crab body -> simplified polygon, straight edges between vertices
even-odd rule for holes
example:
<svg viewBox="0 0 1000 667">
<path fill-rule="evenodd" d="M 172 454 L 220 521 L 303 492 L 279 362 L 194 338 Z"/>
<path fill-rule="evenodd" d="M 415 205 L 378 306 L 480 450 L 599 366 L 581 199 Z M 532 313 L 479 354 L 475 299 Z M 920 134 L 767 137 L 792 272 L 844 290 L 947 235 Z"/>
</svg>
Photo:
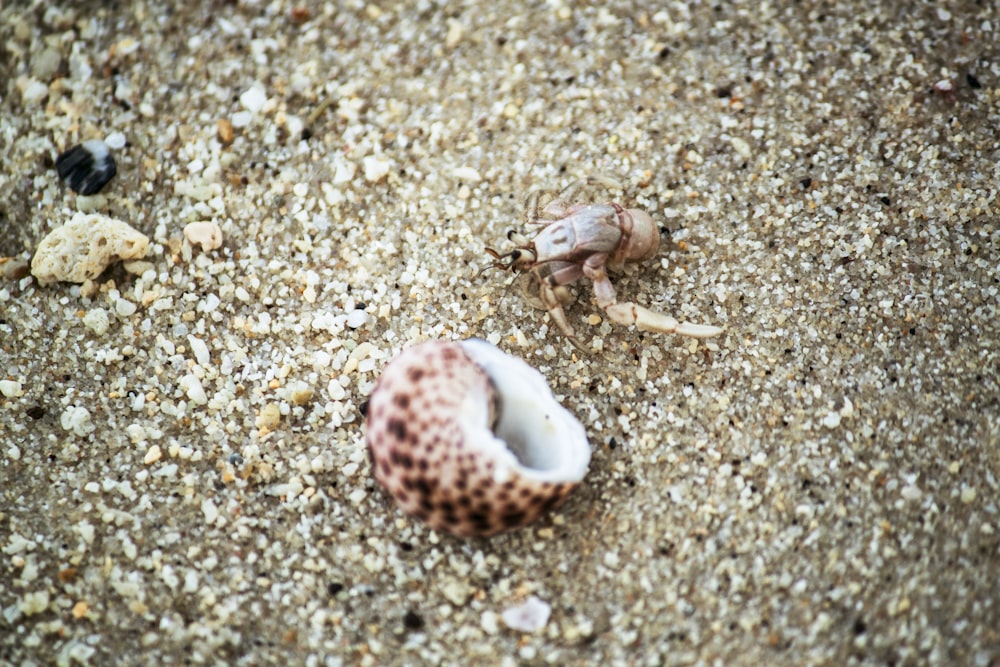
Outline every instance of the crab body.
<svg viewBox="0 0 1000 667">
<path fill-rule="evenodd" d="M 596 183 L 611 187 L 620 187 L 611 179 L 591 178 L 571 185 L 543 207 L 539 209 L 537 192 L 529 196 L 525 209 L 525 225 L 542 227 L 533 238 L 512 231 L 508 237 L 517 247 L 503 256 L 488 247 L 486 251 L 498 260 L 494 266 L 528 274 L 535 285 L 541 305 L 549 311 L 560 330 L 576 345 L 575 332 L 566 319 L 563 308 L 571 299 L 566 286 L 585 276 L 593 282 L 596 301 L 612 320 L 621 324 L 635 324 L 638 328 L 703 338 L 720 334 L 723 329 L 713 326 L 688 324 L 631 302 L 619 303 L 606 269 L 619 270 L 624 263 L 648 260 L 656 254 L 659 244 L 659 231 L 649 214 L 642 210 L 626 208 L 616 203 L 581 204 L 571 202 L 583 186 Z"/>
</svg>

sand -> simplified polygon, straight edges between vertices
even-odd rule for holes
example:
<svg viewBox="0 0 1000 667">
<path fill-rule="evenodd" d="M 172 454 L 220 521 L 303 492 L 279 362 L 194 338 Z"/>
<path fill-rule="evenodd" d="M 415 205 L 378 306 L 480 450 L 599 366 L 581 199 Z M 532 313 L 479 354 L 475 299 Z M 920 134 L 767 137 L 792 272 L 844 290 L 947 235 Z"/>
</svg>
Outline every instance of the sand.
<svg viewBox="0 0 1000 667">
<path fill-rule="evenodd" d="M 991 3 L 670 3 L 656 10 L 627 4 L 293 4 L 273 3 L 8 3 L 0 9 L 0 257 L 0 471 L 0 660 L 3 664 L 310 665 L 1000 665 L 1000 328 L 998 318 L 1000 243 L 1000 17 Z M 530 528 L 486 540 L 436 534 L 398 511 L 370 474 L 361 410 L 382 367 L 401 349 L 424 339 L 482 337 L 534 365 L 586 428 L 594 450 L 589 475 L 566 504 Z M 621 180 L 623 192 L 586 191 L 587 201 L 615 201 L 648 211 L 663 231 L 658 255 L 612 276 L 619 298 L 726 331 L 706 342 L 610 324 L 583 280 L 567 313 L 585 351 L 576 350 L 508 274 L 480 271 L 521 224 L 522 201 L 532 190 L 556 190 L 592 173 Z M 149 237 L 148 256 L 82 284 L 39 285 L 26 268 L 41 239 L 80 211 L 118 218 Z M 94 137 L 112 144 L 118 174 L 97 196 L 79 197 L 60 182 L 53 163 L 60 151 Z M 550 613 L 533 632 L 507 627 L 504 613 L 527 602 Z M 210 251 L 184 237 L 189 223 L 217 224 L 223 245 Z"/>
</svg>

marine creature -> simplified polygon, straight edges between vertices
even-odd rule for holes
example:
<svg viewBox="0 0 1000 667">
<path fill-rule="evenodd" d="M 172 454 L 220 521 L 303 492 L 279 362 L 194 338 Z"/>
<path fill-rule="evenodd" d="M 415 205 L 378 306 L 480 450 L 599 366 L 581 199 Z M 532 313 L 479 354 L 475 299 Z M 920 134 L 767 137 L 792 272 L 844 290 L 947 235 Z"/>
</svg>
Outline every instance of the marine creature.
<svg viewBox="0 0 1000 667">
<path fill-rule="evenodd" d="M 597 303 L 613 322 L 626 325 L 635 324 L 639 329 L 703 338 L 719 335 L 724 330 L 717 326 L 686 323 L 632 302 L 619 303 L 607 270 L 618 270 L 627 262 L 640 262 L 653 258 L 659 247 L 659 230 L 647 212 L 612 202 L 593 204 L 573 203 L 583 186 L 598 184 L 611 188 L 621 188 L 617 181 L 604 177 L 591 177 L 572 184 L 541 208 L 538 193 L 530 195 L 525 206 L 525 225 L 541 228 L 533 237 L 512 231 L 507 236 L 516 247 L 504 255 L 489 247 L 485 251 L 497 260 L 489 266 L 529 275 L 537 291 L 537 297 L 562 332 L 579 348 L 574 329 L 566 319 L 564 308 L 573 299 L 566 287 L 583 277 L 591 279 Z"/>
<path fill-rule="evenodd" d="M 466 536 L 486 536 L 526 525 L 562 502 L 585 475 L 592 452 L 583 425 L 556 400 L 541 374 L 522 360 L 504 353 L 484 340 L 472 339 L 459 342 L 429 341 L 404 350 L 386 366 L 371 395 L 367 410 L 367 441 L 376 478 L 404 511 L 428 523 L 433 529 Z"/>
</svg>

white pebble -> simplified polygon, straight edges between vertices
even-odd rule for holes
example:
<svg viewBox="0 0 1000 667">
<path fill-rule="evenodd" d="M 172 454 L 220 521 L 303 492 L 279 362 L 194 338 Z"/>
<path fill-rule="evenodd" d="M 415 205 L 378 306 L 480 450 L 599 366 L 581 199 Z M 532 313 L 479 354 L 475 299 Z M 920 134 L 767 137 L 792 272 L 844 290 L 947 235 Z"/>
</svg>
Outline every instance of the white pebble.
<svg viewBox="0 0 1000 667">
<path fill-rule="evenodd" d="M 105 137 L 104 142 L 110 149 L 117 150 L 124 148 L 127 142 L 125 135 L 119 131 L 111 133 Z"/>
<path fill-rule="evenodd" d="M 452 176 L 457 179 L 469 183 L 477 183 L 481 181 L 482 177 L 476 169 L 466 166 L 465 166 L 455 168 L 452 172 Z"/>
<path fill-rule="evenodd" d="M 551 606 L 535 596 L 530 596 L 521 604 L 508 608 L 502 613 L 501 618 L 506 626 L 516 631 L 527 633 L 533 633 L 541 629 L 547 624 L 551 611 Z"/>
<path fill-rule="evenodd" d="M 118 299 L 115 303 L 115 309 L 117 314 L 122 317 L 126 317 L 130 316 L 136 312 L 137 308 L 136 304 L 124 299 Z"/>
<path fill-rule="evenodd" d="M 963 485 L 960 498 L 962 503 L 966 504 L 970 504 L 976 500 L 977 493 L 975 488 L 967 485 Z"/>
<path fill-rule="evenodd" d="M 49 90 L 48 86 L 38 80 L 21 76 L 16 83 L 22 95 L 22 105 L 25 107 L 32 107 L 38 104 L 47 97 Z"/>
<path fill-rule="evenodd" d="M 734 136 L 730 141 L 732 147 L 742 158 L 750 158 L 752 154 L 750 145 L 744 140 Z"/>
<path fill-rule="evenodd" d="M 2 380 L 0 383 L 0 394 L 7 398 L 15 398 L 23 395 L 22 387 L 20 381 L 6 380 Z"/>
<path fill-rule="evenodd" d="M 336 378 L 329 382 L 327 389 L 327 392 L 331 399 L 337 401 L 341 400 L 346 397 L 347 393 L 345 389 Z"/>
<path fill-rule="evenodd" d="M 379 156 L 368 156 L 363 159 L 364 176 L 366 180 L 373 183 L 378 181 L 385 177 L 389 172 L 391 168 L 391 162 L 386 158 Z"/>
<path fill-rule="evenodd" d="M 208 399 L 205 391 L 199 379 L 191 373 L 180 378 L 179 383 L 180 387 L 184 390 L 187 397 L 194 403 L 198 405 L 204 405 Z"/>
<path fill-rule="evenodd" d="M 102 308 L 94 308 L 86 313 L 83 318 L 84 325 L 99 336 L 103 336 L 109 329 L 109 317 L 107 311 Z"/>
<path fill-rule="evenodd" d="M 73 432 L 76 436 L 85 436 L 92 432 L 95 428 L 92 422 L 90 412 L 84 407 L 70 405 L 65 409 L 61 415 L 60 420 L 61 425 L 64 430 Z"/>
<path fill-rule="evenodd" d="M 210 499 L 206 498 L 202 503 L 201 508 L 205 518 L 205 522 L 210 525 L 215 523 L 219 515 L 218 509 L 214 502 Z"/>
<path fill-rule="evenodd" d="M 210 362 L 210 354 L 206 343 L 198 337 L 192 335 L 188 335 L 188 341 L 195 358 L 196 363 L 203 367 L 207 367 Z"/>
<path fill-rule="evenodd" d="M 232 126 L 235 128 L 243 128 L 249 125 L 252 121 L 252 114 L 247 111 L 240 111 L 233 114 L 231 120 Z"/>
<path fill-rule="evenodd" d="M 833 412 L 831 411 L 823 418 L 822 423 L 826 428 L 833 429 L 837 428 L 841 422 L 841 415 L 837 412 Z"/>
<path fill-rule="evenodd" d="M 359 309 L 355 309 L 348 314 L 346 322 L 347 326 L 353 329 L 356 329 L 364 325 L 368 322 L 368 316 L 366 312 Z"/>
<path fill-rule="evenodd" d="M 495 612 L 491 611 L 486 611 L 481 615 L 480 626 L 487 635 L 495 635 L 499 630 L 498 618 Z"/>
<path fill-rule="evenodd" d="M 147 450 L 143 461 L 145 465 L 150 465 L 158 461 L 162 458 L 162 449 L 157 445 L 153 445 Z"/>
<path fill-rule="evenodd" d="M 345 159 L 338 159 L 336 162 L 336 166 L 332 181 L 335 184 L 339 185 L 350 182 L 354 177 L 356 169 L 355 165 Z"/>
<path fill-rule="evenodd" d="M 260 86 L 255 84 L 240 95 L 240 102 L 247 111 L 254 114 L 260 111 L 264 106 L 267 101 L 267 97 L 264 89 Z"/>
<path fill-rule="evenodd" d="M 50 600 L 50 596 L 47 590 L 41 590 L 41 591 L 25 593 L 20 602 L 21 612 L 26 616 L 31 616 L 45 611 L 48 607 Z"/>
</svg>

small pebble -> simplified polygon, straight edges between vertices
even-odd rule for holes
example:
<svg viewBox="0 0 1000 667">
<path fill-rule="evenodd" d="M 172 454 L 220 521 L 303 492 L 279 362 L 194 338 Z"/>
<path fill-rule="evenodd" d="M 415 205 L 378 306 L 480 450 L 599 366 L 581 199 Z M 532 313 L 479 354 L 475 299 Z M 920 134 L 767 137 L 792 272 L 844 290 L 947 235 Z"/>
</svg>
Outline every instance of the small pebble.
<svg viewBox="0 0 1000 667">
<path fill-rule="evenodd" d="M 30 267 L 27 261 L 19 258 L 11 257 L 0 258 L 0 275 L 9 280 L 19 280 L 30 275 Z"/>
<path fill-rule="evenodd" d="M 279 406 L 273 402 L 262 407 L 258 414 L 256 422 L 258 428 L 274 429 L 280 422 L 281 416 Z"/>
<path fill-rule="evenodd" d="M 221 247 L 223 240 L 223 236 L 221 228 L 217 223 L 211 222 L 193 222 L 185 226 L 183 232 L 185 236 L 192 245 L 200 245 L 203 251 L 210 251 Z"/>
<path fill-rule="evenodd" d="M 346 322 L 347 326 L 353 329 L 357 329 L 367 323 L 368 319 L 368 314 L 363 310 L 357 309 L 352 311 L 348 314 Z"/>
<path fill-rule="evenodd" d="M 137 311 L 137 305 L 134 303 L 125 299 L 118 299 L 115 303 L 115 312 L 121 317 L 129 317 Z"/>
<path fill-rule="evenodd" d="M 22 104 L 27 108 L 33 107 L 41 103 L 48 95 L 49 89 L 47 85 L 42 82 L 35 79 L 22 76 L 18 78 L 17 85 L 22 97 Z"/>
<path fill-rule="evenodd" d="M 83 318 L 83 324 L 89 329 L 99 336 L 103 336 L 108 331 L 110 322 L 108 314 L 106 310 L 102 308 L 94 308 L 86 313 Z"/>
<path fill-rule="evenodd" d="M 106 136 L 104 141 L 109 148 L 113 150 L 120 150 L 126 146 L 127 140 L 124 134 L 120 131 L 116 131 Z"/>
<path fill-rule="evenodd" d="M 71 611 L 72 615 L 75 619 L 80 619 L 86 616 L 89 612 L 89 608 L 88 604 L 84 601 L 78 601 L 73 607 Z"/>
<path fill-rule="evenodd" d="M 259 112 L 264 106 L 267 100 L 266 92 L 258 85 L 253 85 L 239 96 L 240 102 L 245 109 L 252 114 Z"/>
<path fill-rule="evenodd" d="M 391 162 L 386 158 L 379 156 L 368 156 L 363 159 L 364 178 L 369 182 L 375 183 L 385 177 L 389 172 L 391 168 Z"/>
<path fill-rule="evenodd" d="M 530 596 L 521 604 L 508 608 L 501 614 L 501 618 L 506 626 L 513 630 L 525 633 L 533 633 L 541 629 L 547 624 L 551 611 L 551 606 L 535 596 Z"/>
<path fill-rule="evenodd" d="M 103 140 L 95 139 L 78 144 L 59 155 L 56 160 L 56 168 L 61 179 L 65 180 L 71 189 L 82 195 L 91 195 L 100 191 L 116 174 L 116 165 L 108 146 Z"/>
<path fill-rule="evenodd" d="M 478 171 L 471 167 L 465 166 L 455 168 L 452 172 L 452 176 L 457 179 L 469 183 L 477 183 L 481 181 L 482 177 Z"/>
<path fill-rule="evenodd" d="M 9 380 L 0 380 L 0 394 L 7 398 L 15 398 L 21 396 L 23 393 L 21 383 L 17 381 Z"/>
<path fill-rule="evenodd" d="M 229 120 L 224 118 L 217 121 L 217 134 L 220 142 L 224 145 L 228 145 L 232 143 L 234 139 L 234 130 L 232 122 Z"/>
</svg>

